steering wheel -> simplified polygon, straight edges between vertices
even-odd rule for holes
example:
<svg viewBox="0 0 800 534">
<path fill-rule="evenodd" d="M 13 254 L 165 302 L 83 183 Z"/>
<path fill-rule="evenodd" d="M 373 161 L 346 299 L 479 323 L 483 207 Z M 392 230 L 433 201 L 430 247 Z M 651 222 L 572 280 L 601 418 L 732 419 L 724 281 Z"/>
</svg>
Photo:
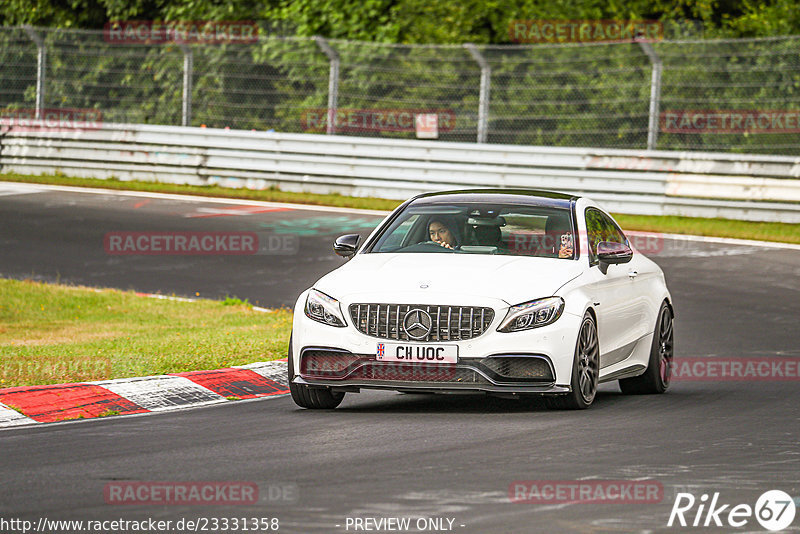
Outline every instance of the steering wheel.
<svg viewBox="0 0 800 534">
<path fill-rule="evenodd" d="M 442 251 L 453 252 L 456 250 L 445 247 L 434 241 L 429 240 L 406 246 L 402 250 L 406 252 L 423 251 Z"/>
</svg>

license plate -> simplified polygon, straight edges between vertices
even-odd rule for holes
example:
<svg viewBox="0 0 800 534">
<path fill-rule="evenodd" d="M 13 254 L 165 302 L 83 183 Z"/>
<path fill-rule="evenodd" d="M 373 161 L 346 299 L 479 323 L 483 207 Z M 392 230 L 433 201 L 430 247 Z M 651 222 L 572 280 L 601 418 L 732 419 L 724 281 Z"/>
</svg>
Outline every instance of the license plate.
<svg viewBox="0 0 800 534">
<path fill-rule="evenodd" d="M 380 361 L 392 361 L 408 363 L 458 363 L 458 345 L 434 345 L 412 344 L 378 343 L 376 349 L 376 359 Z"/>
</svg>

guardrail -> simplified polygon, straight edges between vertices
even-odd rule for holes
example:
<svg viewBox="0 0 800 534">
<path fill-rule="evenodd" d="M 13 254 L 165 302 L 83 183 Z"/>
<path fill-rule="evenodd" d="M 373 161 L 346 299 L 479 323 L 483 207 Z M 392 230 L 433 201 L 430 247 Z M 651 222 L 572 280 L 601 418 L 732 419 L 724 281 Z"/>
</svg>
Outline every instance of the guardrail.
<svg viewBox="0 0 800 534">
<path fill-rule="evenodd" d="M 43 174 L 58 172 L 71 176 L 144 180 L 201 185 L 211 184 L 259 189 L 275 186 L 288 191 L 318 192 L 403 199 L 420 192 L 456 188 L 493 187 L 532 187 L 587 194 L 615 212 L 658 215 L 662 214 L 800 223 L 800 157 L 659 151 L 642 151 L 461 143 L 264 132 L 172 126 L 105 124 L 97 129 L 59 131 L 42 127 L 10 128 L 0 138 L 0 172 Z"/>
</svg>

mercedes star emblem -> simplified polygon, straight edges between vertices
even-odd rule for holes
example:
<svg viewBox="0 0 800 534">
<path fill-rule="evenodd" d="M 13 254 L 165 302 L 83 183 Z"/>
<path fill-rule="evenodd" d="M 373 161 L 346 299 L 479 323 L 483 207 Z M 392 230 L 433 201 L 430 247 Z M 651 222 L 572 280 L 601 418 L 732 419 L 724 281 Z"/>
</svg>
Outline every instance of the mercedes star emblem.
<svg viewBox="0 0 800 534">
<path fill-rule="evenodd" d="M 407 312 L 403 320 L 403 326 L 405 331 L 409 337 L 416 340 L 420 340 L 426 338 L 430 333 L 432 325 L 432 320 L 430 315 L 425 311 L 415 308 Z"/>
</svg>

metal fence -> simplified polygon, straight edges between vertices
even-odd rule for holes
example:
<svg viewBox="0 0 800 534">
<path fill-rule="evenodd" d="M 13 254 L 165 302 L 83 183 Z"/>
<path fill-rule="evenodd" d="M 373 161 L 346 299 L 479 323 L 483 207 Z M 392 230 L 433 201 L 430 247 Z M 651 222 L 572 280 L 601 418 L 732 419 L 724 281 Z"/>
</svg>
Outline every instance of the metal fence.
<svg viewBox="0 0 800 534">
<path fill-rule="evenodd" d="M 5 115 L 25 108 L 40 112 L 50 108 L 98 109 L 104 122 L 199 126 L 265 131 L 407 138 L 416 137 L 414 117 L 429 112 L 439 117 L 438 139 L 445 141 L 556 146 L 794 154 L 800 149 L 800 36 L 763 39 L 498 46 L 464 45 L 394 45 L 309 38 L 260 36 L 256 42 L 239 44 L 114 44 L 100 31 L 0 27 L 0 110 Z M 726 128 L 724 122 L 736 115 L 745 121 Z"/>
</svg>

